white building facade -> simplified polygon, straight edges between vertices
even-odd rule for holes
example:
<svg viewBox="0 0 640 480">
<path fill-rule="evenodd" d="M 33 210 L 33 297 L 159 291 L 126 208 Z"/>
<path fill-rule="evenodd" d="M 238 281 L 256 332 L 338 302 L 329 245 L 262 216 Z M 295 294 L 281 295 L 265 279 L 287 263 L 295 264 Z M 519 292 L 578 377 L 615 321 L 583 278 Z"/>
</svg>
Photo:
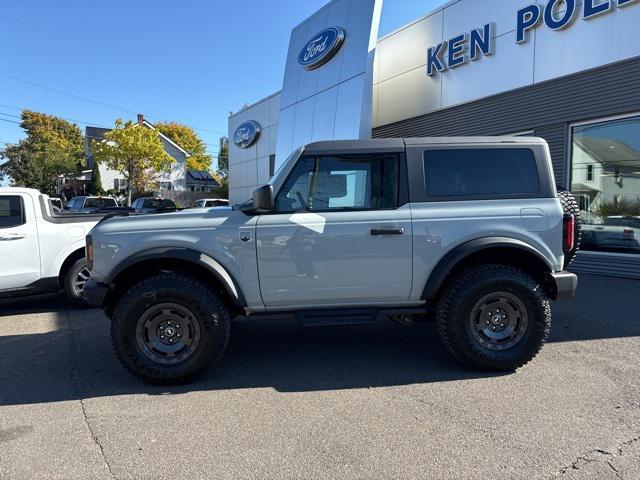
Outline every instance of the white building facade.
<svg viewBox="0 0 640 480">
<path fill-rule="evenodd" d="M 260 152 L 251 166 L 264 173 L 268 162 L 279 164 L 291 150 L 313 141 L 345 138 L 523 134 L 540 136 L 549 142 L 558 186 L 571 190 L 578 197 L 585 221 L 584 251 L 575 266 L 584 271 L 640 278 L 640 43 L 635 32 L 640 21 L 640 0 L 454 0 L 376 41 L 381 1 L 335 0 L 293 30 L 282 92 L 278 96 L 280 108 L 269 108 L 259 101 L 229 119 L 230 145 L 239 124 L 257 119 L 261 111 L 277 112 L 277 118 L 270 114 L 268 129 L 277 124 L 277 138 L 259 136 L 249 148 Z M 247 201 L 254 187 L 264 183 L 264 176 L 245 177 L 238 166 L 248 157 L 241 147 L 230 148 L 230 201 Z M 330 27 L 345 33 L 341 44 L 310 71 L 304 64 L 304 50 L 333 37 L 320 35 Z M 352 18 L 360 18 L 358 25 L 351 25 Z"/>
</svg>

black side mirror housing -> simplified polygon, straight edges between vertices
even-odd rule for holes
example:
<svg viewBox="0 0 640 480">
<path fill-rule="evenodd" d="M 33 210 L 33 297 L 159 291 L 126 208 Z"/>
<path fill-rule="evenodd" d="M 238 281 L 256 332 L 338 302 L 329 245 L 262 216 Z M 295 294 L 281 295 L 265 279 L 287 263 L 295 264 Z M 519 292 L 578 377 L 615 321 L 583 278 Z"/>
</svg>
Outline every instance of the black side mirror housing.
<svg viewBox="0 0 640 480">
<path fill-rule="evenodd" d="M 253 205 L 254 209 L 260 212 L 269 212 L 275 210 L 275 201 L 273 189 L 272 185 L 264 185 L 258 189 L 253 192 Z"/>
</svg>

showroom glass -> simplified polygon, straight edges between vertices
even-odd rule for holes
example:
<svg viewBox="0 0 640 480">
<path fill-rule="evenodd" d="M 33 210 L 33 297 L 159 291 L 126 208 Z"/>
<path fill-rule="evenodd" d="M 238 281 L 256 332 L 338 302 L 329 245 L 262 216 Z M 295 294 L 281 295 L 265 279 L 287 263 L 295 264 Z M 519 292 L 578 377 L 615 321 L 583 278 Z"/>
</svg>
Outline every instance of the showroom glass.
<svg viewBox="0 0 640 480">
<path fill-rule="evenodd" d="M 505 197 L 539 193 L 541 188 L 536 159 L 532 150 L 525 148 L 509 148 L 495 149 L 487 148 L 485 149 L 455 149 L 427 150 L 424 155 L 425 176 L 427 193 L 431 197 Z"/>
<path fill-rule="evenodd" d="M 582 249 L 587 250 L 620 253 L 640 254 L 640 116 L 594 123 L 572 127 L 572 192 L 579 203 L 583 225 L 582 240 Z"/>
<path fill-rule="evenodd" d="M 0 196 L 0 228 L 10 228 L 22 225 L 25 223 L 23 203 L 22 202 L 22 198 L 18 196 Z"/>
<path fill-rule="evenodd" d="M 276 198 L 276 211 L 281 212 L 310 211 L 341 211 L 397 208 L 398 200 L 398 159 L 393 156 L 328 156 L 315 158 L 305 158 L 299 161 Z"/>
</svg>

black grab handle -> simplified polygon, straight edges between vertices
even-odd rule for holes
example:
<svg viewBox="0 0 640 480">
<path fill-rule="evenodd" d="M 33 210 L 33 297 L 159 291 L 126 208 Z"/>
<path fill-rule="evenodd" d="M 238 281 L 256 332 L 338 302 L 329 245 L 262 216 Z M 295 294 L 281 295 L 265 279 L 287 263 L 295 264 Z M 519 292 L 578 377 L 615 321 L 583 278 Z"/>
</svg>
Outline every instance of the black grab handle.
<svg viewBox="0 0 640 480">
<path fill-rule="evenodd" d="M 373 228 L 375 229 L 371 229 L 371 235 L 375 236 L 386 235 L 403 235 L 405 232 L 403 228 L 381 229 L 377 229 Z"/>
</svg>

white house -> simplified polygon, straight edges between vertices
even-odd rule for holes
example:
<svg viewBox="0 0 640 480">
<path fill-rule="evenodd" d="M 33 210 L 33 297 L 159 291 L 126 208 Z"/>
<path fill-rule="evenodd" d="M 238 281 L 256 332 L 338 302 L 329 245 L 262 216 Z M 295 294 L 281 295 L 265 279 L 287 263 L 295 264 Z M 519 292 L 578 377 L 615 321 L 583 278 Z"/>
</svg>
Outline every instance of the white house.
<svg viewBox="0 0 640 480">
<path fill-rule="evenodd" d="M 187 168 L 187 159 L 191 156 L 186 150 L 156 129 L 151 123 L 144 119 L 143 114 L 138 114 L 137 126 L 156 130 L 165 150 L 174 160 L 170 171 L 158 174 L 157 179 L 161 191 L 173 190 L 180 191 L 212 191 L 220 186 L 207 171 L 192 171 Z M 110 169 L 101 163 L 99 167 L 103 189 L 106 191 L 111 190 L 122 191 L 126 189 L 125 179 L 121 173 Z M 87 126 L 85 130 L 85 157 L 88 170 L 92 169 L 95 161 L 91 150 L 91 141 L 102 141 L 106 132 L 111 129 Z M 87 181 L 91 178 L 90 172 Z"/>
</svg>

